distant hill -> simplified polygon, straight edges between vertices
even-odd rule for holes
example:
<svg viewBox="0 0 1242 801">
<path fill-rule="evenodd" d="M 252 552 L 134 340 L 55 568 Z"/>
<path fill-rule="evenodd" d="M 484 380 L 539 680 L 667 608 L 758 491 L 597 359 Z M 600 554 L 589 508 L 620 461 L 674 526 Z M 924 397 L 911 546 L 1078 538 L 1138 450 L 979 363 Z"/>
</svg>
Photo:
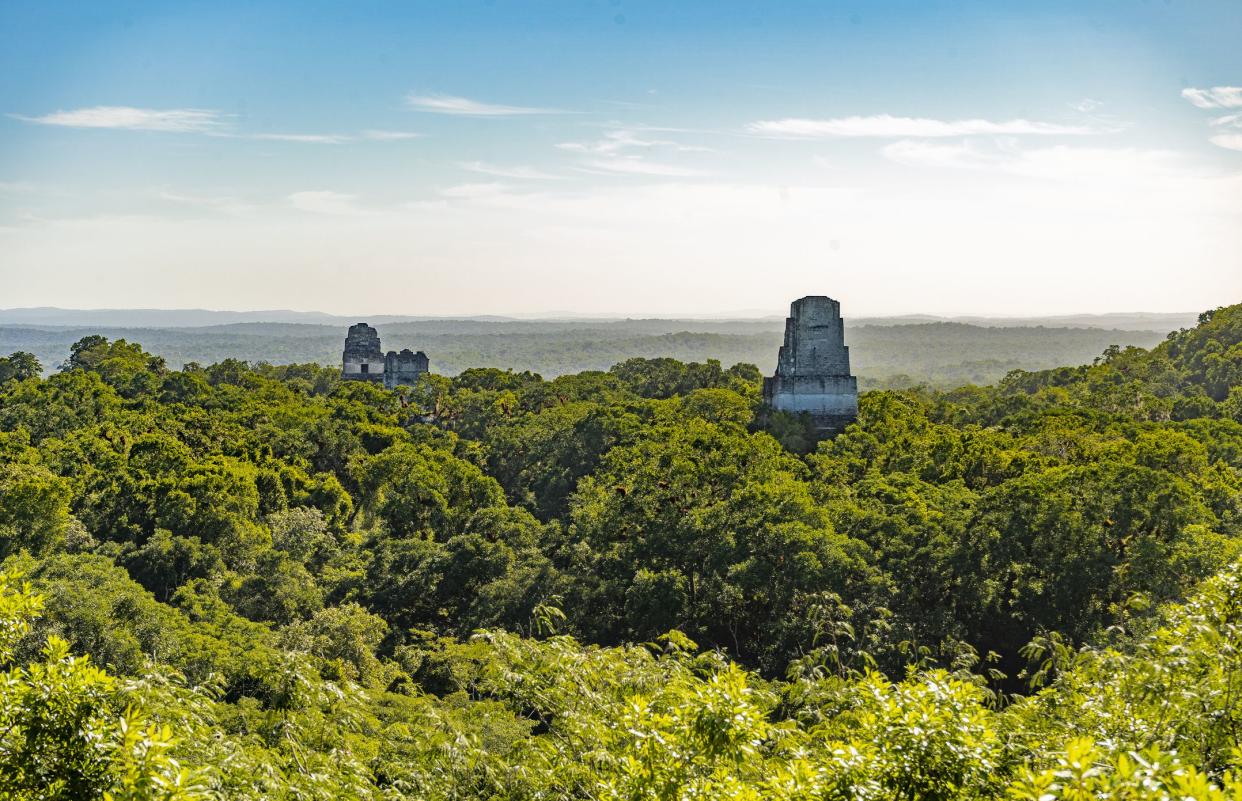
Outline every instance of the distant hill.
<svg viewBox="0 0 1242 801">
<path fill-rule="evenodd" d="M 365 320 L 373 324 L 424 322 L 439 325 L 451 322 L 498 322 L 602 325 L 612 322 L 649 323 L 662 330 L 716 330 L 711 326 L 744 323 L 781 327 L 784 311 L 739 313 L 734 317 L 719 315 L 688 315 L 683 318 L 628 317 L 620 315 L 574 315 L 570 313 L 551 313 L 537 317 L 530 315 L 494 316 L 335 315 L 313 311 L 270 310 L 260 311 L 224 311 L 197 309 L 102 309 L 84 310 L 39 307 L 33 308 L 0 309 L 0 325 L 132 328 L 175 328 L 216 326 L 249 323 L 285 323 L 339 325 Z M 1194 326 L 1198 313 L 1152 313 L 1134 312 L 1033 317 L 1012 317 L 911 315 L 848 318 L 854 325 L 901 325 L 942 322 L 957 322 L 986 327 L 1071 327 L 1166 332 Z"/>
<path fill-rule="evenodd" d="M 424 349 L 437 373 L 455 374 L 468 367 L 487 366 L 533 371 L 548 377 L 594 369 L 603 370 L 628 358 L 669 356 L 684 361 L 719 360 L 727 366 L 739 362 L 753 363 L 766 373 L 772 371 L 783 334 L 783 319 L 737 320 L 696 320 L 532 321 L 497 319 L 387 320 L 372 317 L 386 349 Z M 1063 365 L 1088 363 L 1110 345 L 1151 347 L 1164 339 L 1166 332 L 1075 327 L 976 325 L 944 321 L 911 323 L 846 321 L 853 368 L 865 388 L 925 383 L 940 386 L 995 382 L 1012 369 L 1037 370 Z M 230 358 L 277 364 L 311 362 L 338 365 L 346 326 L 353 318 L 327 323 L 248 321 L 202 326 L 17 325 L 0 323 L 0 355 L 19 350 L 33 352 L 48 371 L 64 361 L 73 342 L 90 334 L 138 342 L 177 369 L 187 362 L 207 364 Z"/>
<path fill-rule="evenodd" d="M 284 310 L 254 311 L 248 312 L 193 309 L 63 309 L 52 307 L 0 309 L 0 324 L 12 324 L 46 326 L 90 326 L 155 328 L 200 326 L 246 322 L 334 322 L 334 316 L 318 312 L 300 312 Z"/>
</svg>

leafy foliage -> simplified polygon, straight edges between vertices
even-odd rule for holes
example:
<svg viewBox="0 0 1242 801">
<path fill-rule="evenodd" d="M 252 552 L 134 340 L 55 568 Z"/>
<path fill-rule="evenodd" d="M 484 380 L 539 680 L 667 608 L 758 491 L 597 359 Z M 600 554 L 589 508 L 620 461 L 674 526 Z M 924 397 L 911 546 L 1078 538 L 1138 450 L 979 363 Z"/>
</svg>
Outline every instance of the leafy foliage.
<svg viewBox="0 0 1242 801">
<path fill-rule="evenodd" d="M 856 425 L 818 444 L 800 418 L 761 413 L 756 368 L 647 358 L 548 381 L 533 373 L 477 368 L 391 393 L 312 365 L 251 365 L 234 359 L 175 371 L 134 344 L 92 336 L 77 342 L 59 373 L 42 379 L 22 353 L 5 360 L 0 393 L 0 795 L 4 798 L 859 799 L 1239 797 L 1242 679 L 1242 417 L 1242 306 L 1215 310 L 1151 351 L 1111 348 L 1093 365 L 1011 375 L 994 387 L 867 392 Z"/>
</svg>

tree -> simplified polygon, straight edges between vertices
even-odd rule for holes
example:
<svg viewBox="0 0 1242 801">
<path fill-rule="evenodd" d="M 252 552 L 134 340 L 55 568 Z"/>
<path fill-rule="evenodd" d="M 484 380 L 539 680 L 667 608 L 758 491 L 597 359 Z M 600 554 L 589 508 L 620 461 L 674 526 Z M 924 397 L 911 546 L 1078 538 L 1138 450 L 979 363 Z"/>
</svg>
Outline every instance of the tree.
<svg viewBox="0 0 1242 801">
<path fill-rule="evenodd" d="M 169 601 L 177 589 L 190 579 L 213 577 L 223 572 L 224 562 L 217 548 L 203 545 L 197 537 L 182 537 L 173 535 L 166 530 L 157 529 L 154 535 L 141 546 L 122 555 L 119 560 L 127 569 L 131 576 L 163 602 Z"/>
<path fill-rule="evenodd" d="M 69 524 L 69 484 L 41 466 L 29 464 L 0 464 L 0 557 L 25 549 L 37 554 L 53 548 Z"/>
<path fill-rule="evenodd" d="M 347 603 L 340 606 L 326 607 L 316 612 L 309 620 L 296 622 L 281 631 L 281 644 L 291 650 L 304 651 L 322 659 L 335 663 L 335 670 L 340 677 L 368 686 L 373 686 L 384 678 L 385 670 L 376 653 L 388 632 L 388 626 L 382 618 L 370 613 L 357 603 Z"/>
<path fill-rule="evenodd" d="M 0 672 L 0 798 L 62 801 L 103 798 L 130 801 L 190 801 L 209 796 L 197 773 L 182 767 L 169 754 L 175 744 L 169 728 L 148 723 L 140 711 L 126 707 L 116 680 L 84 658 L 71 656 L 65 641 L 52 637 L 37 662 Z M 42 600 L 6 574 L 0 573 L 0 664 L 10 663 L 14 644 L 29 628 L 30 619 L 38 613 Z"/>
<path fill-rule="evenodd" d="M 390 532 L 399 537 L 408 537 L 416 534 L 433 537 L 442 541 L 462 531 L 467 519 L 479 509 L 503 504 L 503 494 L 498 484 L 475 466 L 451 455 L 424 445 L 403 445 L 387 449 L 371 459 L 359 462 L 356 473 L 364 506 L 386 524 Z"/>
<path fill-rule="evenodd" d="M 869 596 L 866 546 L 834 531 L 825 509 L 817 504 L 800 478 L 805 469 L 766 434 L 748 435 L 738 429 L 692 420 L 652 432 L 635 444 L 612 448 L 596 473 L 581 482 L 572 502 L 572 534 L 588 543 L 593 551 L 590 561 L 575 567 L 588 594 L 575 598 L 576 616 L 591 636 L 608 639 L 655 637 L 671 621 L 691 635 L 777 669 L 790 657 L 780 623 L 791 612 L 798 593 L 826 590 Z M 655 599 L 664 599 L 675 608 L 652 609 Z"/>
<path fill-rule="evenodd" d="M 129 343 L 123 339 L 112 342 L 99 335 L 91 335 L 80 340 L 72 346 L 69 357 L 60 369 L 64 372 L 80 370 L 95 372 L 124 398 L 154 395 L 160 390 L 164 377 L 168 372 L 163 358 L 146 353 L 138 343 Z"/>
<path fill-rule="evenodd" d="M 11 380 L 18 381 L 41 377 L 43 367 L 33 354 L 21 351 L 11 353 L 9 357 L 0 357 L 0 385 Z"/>
</svg>

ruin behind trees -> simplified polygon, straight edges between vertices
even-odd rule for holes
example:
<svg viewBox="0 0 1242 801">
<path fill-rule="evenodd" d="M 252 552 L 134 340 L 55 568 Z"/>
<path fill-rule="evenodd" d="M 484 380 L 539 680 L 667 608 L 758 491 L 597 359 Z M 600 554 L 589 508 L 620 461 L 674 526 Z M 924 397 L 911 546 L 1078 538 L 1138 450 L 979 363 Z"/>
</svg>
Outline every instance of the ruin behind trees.
<svg viewBox="0 0 1242 801">
<path fill-rule="evenodd" d="M 785 326 L 784 341 L 779 350 L 775 374 L 763 380 L 763 397 L 766 407 L 775 411 L 809 415 L 817 434 L 826 436 L 840 432 L 857 418 L 858 408 L 857 378 L 850 373 L 849 350 L 844 341 L 844 328 L 839 302 L 826 296 L 806 296 L 793 302 Z M 429 360 L 424 352 L 407 350 L 383 352 L 377 330 L 366 323 L 357 323 L 348 329 L 342 356 L 342 379 L 374 382 L 390 389 L 403 385 L 413 386 L 429 369 Z"/>
<path fill-rule="evenodd" d="M 807 296 L 793 302 L 785 327 L 784 342 L 779 351 L 775 375 L 764 379 L 763 395 L 766 406 L 777 411 L 809 414 L 817 431 L 822 434 L 838 433 L 856 419 L 858 410 L 857 380 L 850 372 L 848 347 L 844 343 L 844 331 L 839 302 L 826 296 Z"/>
<path fill-rule="evenodd" d="M 414 386 L 421 375 L 429 372 L 429 359 L 423 351 L 413 352 L 407 348 L 399 352 L 390 350 L 386 354 L 382 351 L 378 331 L 366 323 L 357 323 L 348 329 L 342 356 L 342 379 L 347 380 L 369 381 L 391 389 L 401 385 Z"/>
</svg>

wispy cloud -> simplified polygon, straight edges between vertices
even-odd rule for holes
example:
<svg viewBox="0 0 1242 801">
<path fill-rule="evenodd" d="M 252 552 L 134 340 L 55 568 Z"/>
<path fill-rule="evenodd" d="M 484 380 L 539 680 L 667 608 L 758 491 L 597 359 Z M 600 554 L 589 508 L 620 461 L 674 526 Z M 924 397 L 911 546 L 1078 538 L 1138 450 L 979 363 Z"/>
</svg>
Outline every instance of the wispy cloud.
<svg viewBox="0 0 1242 801">
<path fill-rule="evenodd" d="M 1242 134 L 1221 134 L 1210 137 L 1209 141 L 1213 144 L 1226 149 L 1242 151 Z"/>
<path fill-rule="evenodd" d="M 240 214 L 253 211 L 256 206 L 233 197 L 221 196 L 202 196 L 166 191 L 158 191 L 158 197 L 163 200 L 182 205 L 200 208 L 227 214 Z"/>
<path fill-rule="evenodd" d="M 629 156 L 618 156 L 610 158 L 590 160 L 584 163 L 584 168 L 590 171 L 599 171 L 622 174 L 675 177 L 698 177 L 710 175 L 707 171 L 672 164 L 653 162 L 641 158 Z"/>
<path fill-rule="evenodd" d="M 258 140 L 292 142 L 314 144 L 342 144 L 353 140 L 353 137 L 345 135 L 327 134 L 267 133 L 249 135 L 245 137 Z"/>
<path fill-rule="evenodd" d="M 39 116 L 10 115 L 17 119 L 36 124 L 76 128 L 129 130 L 205 134 L 219 137 L 300 143 L 337 145 L 355 141 L 396 141 L 416 138 L 420 135 L 414 132 L 369 129 L 353 134 L 267 133 L 250 133 L 238 132 L 232 128 L 230 117 L 213 110 L 199 109 L 150 109 L 126 106 L 96 106 L 66 111 L 62 110 Z"/>
<path fill-rule="evenodd" d="M 487 183 L 470 183 L 457 185 L 440 190 L 440 194 L 447 198 L 467 200 L 474 200 L 499 197 L 507 192 L 509 188 L 506 184 L 498 182 L 489 182 Z"/>
<path fill-rule="evenodd" d="M 62 110 L 39 116 L 12 115 L 23 121 L 45 125 L 82 128 L 140 130 L 182 133 L 209 133 L 221 130 L 225 124 L 224 118 L 216 111 L 201 109 L 149 109 L 125 106 L 95 106 L 67 111 Z"/>
<path fill-rule="evenodd" d="M 1225 109 L 1242 107 L 1242 87 L 1220 86 L 1206 89 L 1192 88 L 1183 89 L 1180 95 L 1199 109 Z M 1226 131 L 1209 137 L 1208 141 L 1212 144 L 1225 149 L 1242 151 L 1242 134 L 1236 131 L 1242 131 L 1242 113 L 1233 113 L 1219 116 L 1209 122 L 1212 127 Z"/>
<path fill-rule="evenodd" d="M 488 103 L 461 97 L 445 95 L 411 95 L 406 96 L 406 104 L 418 111 L 451 115 L 485 117 L 499 117 L 546 114 L 556 114 L 571 113 L 558 109 Z"/>
<path fill-rule="evenodd" d="M 600 139 L 589 142 L 566 142 L 555 145 L 557 148 L 572 152 L 597 155 L 609 155 L 618 153 L 628 149 L 654 149 L 661 148 L 676 152 L 710 152 L 711 148 L 685 144 L 668 140 L 642 138 L 635 130 L 626 128 L 607 131 Z"/>
<path fill-rule="evenodd" d="M 240 137 L 259 140 L 280 141 L 299 143 L 336 145 L 359 141 L 377 141 L 382 142 L 401 141 L 419 138 L 420 134 L 411 132 L 380 130 L 365 130 L 357 134 L 312 134 L 290 133 L 267 133 L 244 135 Z"/>
<path fill-rule="evenodd" d="M 548 173 L 529 166 L 522 165 L 506 166 L 489 164 L 481 161 L 473 161 L 471 162 L 459 162 L 458 166 L 466 170 L 482 174 L 508 178 L 527 180 L 561 180 L 563 176 Z"/>
<path fill-rule="evenodd" d="M 1065 125 L 1020 119 L 997 122 L 981 119 L 947 120 L 876 115 L 821 119 L 788 118 L 753 122 L 746 127 L 750 133 L 766 136 L 792 138 L 853 137 L 900 138 L 931 138 L 976 135 L 1083 135 L 1099 133 L 1099 129 L 1076 125 Z"/>
<path fill-rule="evenodd" d="M 1203 89 L 1199 88 L 1187 88 L 1182 90 L 1181 96 L 1198 108 L 1207 109 L 1230 108 L 1242 107 L 1242 87 L 1224 86 Z"/>
<path fill-rule="evenodd" d="M 422 135 L 414 132 L 369 129 L 361 132 L 361 139 L 376 141 L 400 141 L 418 138 Z"/>
<path fill-rule="evenodd" d="M 1102 101 L 1086 97 L 1076 102 L 1069 104 L 1071 108 L 1083 113 L 1090 113 L 1095 111 L 1104 105 Z"/>
<path fill-rule="evenodd" d="M 287 201 L 298 210 L 320 214 L 339 216 L 357 216 L 364 213 L 363 209 L 357 206 L 355 195 L 326 190 L 299 191 L 288 195 Z"/>
<path fill-rule="evenodd" d="M 592 157 L 579 167 L 585 171 L 600 173 L 676 177 L 688 177 L 705 176 L 711 173 L 702 169 L 659 161 L 649 160 L 646 156 L 652 153 L 662 154 L 666 157 L 672 154 L 687 153 L 712 152 L 710 148 L 683 144 L 679 142 L 661 139 L 645 138 L 634 130 L 629 128 L 606 131 L 600 139 L 584 142 L 566 142 L 555 145 L 559 149 Z"/>
</svg>

